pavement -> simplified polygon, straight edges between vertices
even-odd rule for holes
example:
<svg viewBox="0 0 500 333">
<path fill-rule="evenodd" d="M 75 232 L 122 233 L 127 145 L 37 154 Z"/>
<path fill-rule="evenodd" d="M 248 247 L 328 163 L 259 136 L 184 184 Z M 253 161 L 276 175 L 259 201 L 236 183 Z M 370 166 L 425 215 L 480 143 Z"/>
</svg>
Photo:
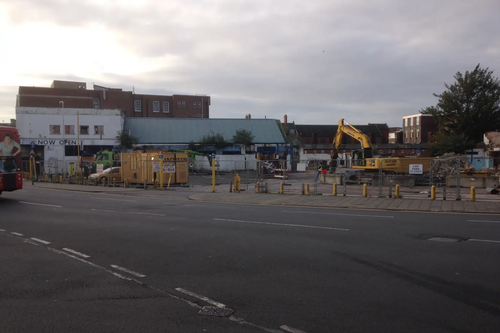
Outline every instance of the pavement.
<svg viewBox="0 0 500 333">
<path fill-rule="evenodd" d="M 165 197 L 183 195 L 194 201 L 217 202 L 236 204 L 294 206 L 336 208 L 406 211 L 433 212 L 473 213 L 490 214 L 500 214 L 500 201 L 440 200 L 433 200 L 424 197 L 418 198 L 393 198 L 373 196 L 364 197 L 360 195 L 334 196 L 330 194 L 321 193 L 317 195 L 302 195 L 296 192 L 283 194 L 257 193 L 251 188 L 247 191 L 236 193 L 229 192 L 229 185 L 222 185 L 216 186 L 216 192 L 212 193 L 212 186 L 182 187 L 174 187 L 167 190 L 155 190 L 150 187 L 147 191 L 140 187 L 117 187 L 87 186 L 71 184 L 45 183 L 41 182 L 34 185 L 26 181 L 24 187 L 34 186 L 39 188 L 100 193 L 107 193 L 119 195 L 131 195 L 153 197 Z"/>
</svg>

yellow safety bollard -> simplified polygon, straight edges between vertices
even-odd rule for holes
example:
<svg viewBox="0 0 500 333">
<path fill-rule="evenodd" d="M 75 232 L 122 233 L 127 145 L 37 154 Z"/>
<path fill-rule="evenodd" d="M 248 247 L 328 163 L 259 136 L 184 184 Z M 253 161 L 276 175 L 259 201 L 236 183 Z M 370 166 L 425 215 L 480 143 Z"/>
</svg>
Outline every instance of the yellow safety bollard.
<svg viewBox="0 0 500 333">
<path fill-rule="evenodd" d="M 61 175 L 59 179 L 59 183 L 61 183 L 62 185 L 63 181 L 63 176 Z"/>
<path fill-rule="evenodd" d="M 260 182 L 257 182 L 256 185 L 256 193 L 260 193 Z"/>
<path fill-rule="evenodd" d="M 113 179 L 113 187 L 116 187 L 116 179 L 117 178 Z"/>
<path fill-rule="evenodd" d="M 47 184 L 48 182 L 48 175 L 46 174 L 44 174 L 44 179 Z"/>
<path fill-rule="evenodd" d="M 84 179 L 84 185 L 87 185 L 88 181 L 88 178 L 86 177 L 84 177 L 83 181 Z"/>
<path fill-rule="evenodd" d="M 400 198 L 400 187 L 398 183 L 395 187 L 395 196 L 396 198 Z"/>
<path fill-rule="evenodd" d="M 471 201 L 476 201 L 475 188 L 475 186 L 471 186 Z"/>
<path fill-rule="evenodd" d="M 107 179 L 105 176 L 103 179 L 103 187 L 107 186 L 106 185 Z"/>
<path fill-rule="evenodd" d="M 127 179 L 125 179 L 124 186 L 126 188 L 130 187 L 129 186 L 129 180 Z"/>
<path fill-rule="evenodd" d="M 337 196 L 337 183 L 334 183 L 333 186 L 333 195 L 336 196 Z"/>
<path fill-rule="evenodd" d="M 431 187 L 431 200 L 435 200 L 436 198 L 436 189 L 434 185 L 432 186 Z"/>
<path fill-rule="evenodd" d="M 367 184 L 364 184 L 363 187 L 363 197 L 367 197 Z"/>
<path fill-rule="evenodd" d="M 284 194 L 284 184 L 282 181 L 280 184 L 280 194 Z"/>
<path fill-rule="evenodd" d="M 93 178 L 93 186 L 97 186 L 97 179 L 95 178 Z"/>
<path fill-rule="evenodd" d="M 306 195 L 310 195 L 309 184 L 306 184 Z"/>
</svg>

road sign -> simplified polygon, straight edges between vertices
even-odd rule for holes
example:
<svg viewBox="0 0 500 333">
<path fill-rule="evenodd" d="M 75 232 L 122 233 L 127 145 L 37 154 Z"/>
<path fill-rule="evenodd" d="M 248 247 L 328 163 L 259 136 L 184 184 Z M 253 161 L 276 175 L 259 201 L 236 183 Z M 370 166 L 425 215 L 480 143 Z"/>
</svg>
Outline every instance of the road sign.
<svg viewBox="0 0 500 333">
<path fill-rule="evenodd" d="M 409 174 L 423 174 L 423 164 L 410 164 L 409 167 Z"/>
<path fill-rule="evenodd" d="M 159 155 L 159 158 L 162 159 L 163 159 L 164 156 L 163 155 Z"/>
<path fill-rule="evenodd" d="M 30 144 L 30 148 L 33 149 L 35 148 L 35 142 L 32 141 Z"/>
<path fill-rule="evenodd" d="M 34 149 L 31 149 L 30 151 L 30 155 L 33 156 L 35 156 L 36 155 Z"/>
<path fill-rule="evenodd" d="M 215 154 L 211 154 L 211 158 L 214 159 L 215 158 Z"/>
</svg>

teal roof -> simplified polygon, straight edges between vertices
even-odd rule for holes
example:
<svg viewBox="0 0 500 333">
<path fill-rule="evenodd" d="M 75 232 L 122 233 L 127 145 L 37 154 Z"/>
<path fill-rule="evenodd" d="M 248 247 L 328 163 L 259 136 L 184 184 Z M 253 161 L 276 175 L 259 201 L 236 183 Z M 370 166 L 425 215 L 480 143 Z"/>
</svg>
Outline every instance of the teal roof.
<svg viewBox="0 0 500 333">
<path fill-rule="evenodd" d="M 192 142 L 196 143 L 200 142 L 202 137 L 212 133 L 216 134 L 221 133 L 226 141 L 231 141 L 237 130 L 244 129 L 250 131 L 254 136 L 254 144 L 285 144 L 284 138 L 277 120 L 273 119 L 217 119 L 185 118 L 125 118 L 124 131 L 130 131 L 131 135 L 139 138 L 139 144 L 186 144 Z"/>
</svg>

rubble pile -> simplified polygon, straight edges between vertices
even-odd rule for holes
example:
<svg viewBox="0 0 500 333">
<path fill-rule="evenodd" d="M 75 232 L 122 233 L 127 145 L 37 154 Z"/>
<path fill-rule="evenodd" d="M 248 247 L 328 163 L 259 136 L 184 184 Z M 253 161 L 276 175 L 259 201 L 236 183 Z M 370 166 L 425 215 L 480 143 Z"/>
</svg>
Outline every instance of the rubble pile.
<svg viewBox="0 0 500 333">
<path fill-rule="evenodd" d="M 483 172 L 487 172 L 487 175 L 490 176 L 500 177 L 500 170 L 493 168 L 488 168 L 484 167 L 480 170 Z"/>
<path fill-rule="evenodd" d="M 449 175 L 455 175 L 461 171 L 473 171 L 472 165 L 468 162 L 469 158 L 465 155 L 461 155 L 453 153 L 447 153 L 435 158 L 432 163 L 430 168 L 434 176 L 439 177 L 446 177 Z"/>
</svg>

